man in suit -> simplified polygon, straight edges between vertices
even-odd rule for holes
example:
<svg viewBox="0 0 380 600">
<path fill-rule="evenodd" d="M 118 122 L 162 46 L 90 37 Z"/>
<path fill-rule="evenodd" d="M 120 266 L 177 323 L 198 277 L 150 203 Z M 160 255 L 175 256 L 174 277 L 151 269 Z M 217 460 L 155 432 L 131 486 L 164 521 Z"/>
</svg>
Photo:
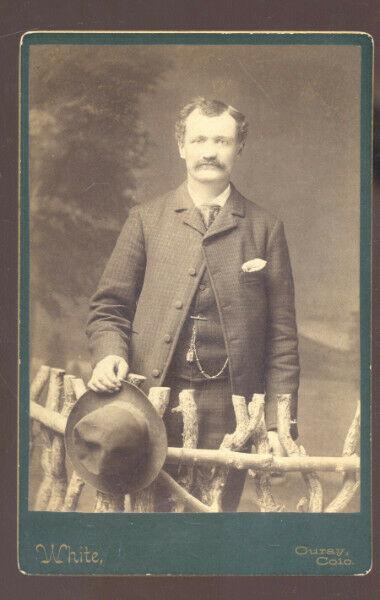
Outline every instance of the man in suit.
<svg viewBox="0 0 380 600">
<path fill-rule="evenodd" d="M 293 280 L 286 241 L 282 223 L 239 193 L 230 181 L 233 166 L 243 149 L 248 129 L 247 121 L 239 111 L 221 102 L 199 98 L 182 108 L 176 124 L 176 134 L 180 156 L 186 162 L 187 180 L 179 188 L 157 199 L 132 208 L 92 300 L 87 331 L 95 365 L 89 387 L 95 391 L 116 391 L 129 369 L 146 376 L 145 388 L 164 385 L 171 387 L 170 407 L 165 416 L 169 445 L 181 446 L 181 417 L 170 409 L 178 403 L 178 393 L 184 389 L 195 389 L 200 420 L 199 447 L 218 448 L 225 434 L 235 428 L 231 399 L 231 393 L 242 395 L 248 400 L 256 393 L 266 393 L 266 423 L 275 453 L 283 452 L 276 433 L 276 394 L 292 394 L 292 436 L 297 437 L 296 413 L 299 376 L 298 343 L 295 317 Z M 236 510 L 244 483 L 244 473 L 233 470 L 226 485 L 223 510 Z"/>
</svg>

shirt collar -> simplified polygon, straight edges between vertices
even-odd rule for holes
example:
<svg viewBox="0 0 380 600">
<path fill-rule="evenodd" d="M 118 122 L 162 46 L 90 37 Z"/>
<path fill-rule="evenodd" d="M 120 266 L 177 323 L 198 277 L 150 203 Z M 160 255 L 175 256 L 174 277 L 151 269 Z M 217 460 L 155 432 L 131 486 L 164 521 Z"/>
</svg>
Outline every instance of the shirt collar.
<svg viewBox="0 0 380 600">
<path fill-rule="evenodd" d="M 213 198 L 208 201 L 200 200 L 193 195 L 189 188 L 187 188 L 190 196 L 192 200 L 196 207 L 204 206 L 209 205 L 218 205 L 222 207 L 224 206 L 231 192 L 231 185 L 229 184 L 217 197 Z"/>
</svg>

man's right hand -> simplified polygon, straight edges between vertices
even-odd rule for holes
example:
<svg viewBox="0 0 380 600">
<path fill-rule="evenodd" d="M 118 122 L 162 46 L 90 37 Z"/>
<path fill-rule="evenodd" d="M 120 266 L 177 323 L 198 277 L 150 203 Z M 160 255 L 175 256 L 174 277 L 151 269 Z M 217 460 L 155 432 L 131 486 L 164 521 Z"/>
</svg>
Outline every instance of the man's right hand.
<svg viewBox="0 0 380 600">
<path fill-rule="evenodd" d="M 109 355 L 98 362 L 93 371 L 91 379 L 88 383 L 88 387 L 95 392 L 114 392 L 119 390 L 123 379 L 124 381 L 129 370 L 128 364 L 124 358 L 114 355 Z"/>
</svg>

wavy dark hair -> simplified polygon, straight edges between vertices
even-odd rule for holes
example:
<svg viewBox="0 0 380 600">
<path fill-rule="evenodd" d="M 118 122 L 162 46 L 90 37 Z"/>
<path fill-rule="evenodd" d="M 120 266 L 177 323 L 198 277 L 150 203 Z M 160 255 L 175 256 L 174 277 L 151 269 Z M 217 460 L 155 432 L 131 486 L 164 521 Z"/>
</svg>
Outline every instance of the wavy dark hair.
<svg viewBox="0 0 380 600">
<path fill-rule="evenodd" d="M 194 110 L 199 109 L 202 114 L 209 117 L 218 116 L 226 112 L 234 118 L 237 124 L 237 134 L 239 143 L 241 144 L 241 149 L 244 146 L 248 132 L 248 122 L 246 118 L 241 112 L 219 100 L 209 100 L 203 97 L 197 97 L 187 104 L 179 111 L 175 125 L 175 135 L 178 143 L 182 145 L 184 140 L 186 125 L 186 119 Z"/>
</svg>

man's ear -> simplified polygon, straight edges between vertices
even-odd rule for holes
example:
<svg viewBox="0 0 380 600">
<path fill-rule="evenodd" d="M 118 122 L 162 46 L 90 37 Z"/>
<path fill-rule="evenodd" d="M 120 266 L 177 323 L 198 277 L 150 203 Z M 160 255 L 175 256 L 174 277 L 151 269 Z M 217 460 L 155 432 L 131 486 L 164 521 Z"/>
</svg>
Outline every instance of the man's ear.
<svg viewBox="0 0 380 600">
<path fill-rule="evenodd" d="M 242 153 L 244 146 L 243 142 L 242 144 L 241 142 L 237 151 L 237 156 L 240 156 Z"/>
<path fill-rule="evenodd" d="M 184 145 L 180 142 L 178 142 L 178 147 L 179 153 L 181 158 L 183 159 L 185 158 L 184 149 Z"/>
</svg>

